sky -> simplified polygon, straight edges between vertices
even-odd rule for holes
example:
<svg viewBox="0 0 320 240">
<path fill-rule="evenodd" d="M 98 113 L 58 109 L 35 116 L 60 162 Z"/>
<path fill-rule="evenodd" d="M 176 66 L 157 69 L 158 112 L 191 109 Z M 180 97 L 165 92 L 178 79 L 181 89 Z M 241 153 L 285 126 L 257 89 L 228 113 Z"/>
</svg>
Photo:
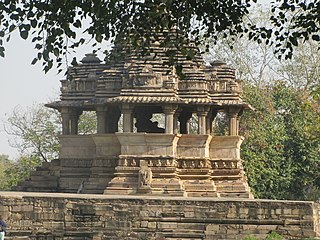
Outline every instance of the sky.
<svg viewBox="0 0 320 240">
<path fill-rule="evenodd" d="M 56 71 L 54 70 L 45 75 L 40 64 L 33 66 L 30 64 L 36 53 L 31 42 L 20 39 L 15 33 L 9 42 L 6 46 L 5 58 L 0 58 L 0 138 L 0 154 L 9 155 L 11 159 L 16 158 L 18 154 L 15 148 L 9 146 L 9 137 L 4 130 L 4 123 L 7 119 L 7 115 L 11 113 L 15 107 L 19 105 L 24 108 L 35 103 L 45 103 L 52 99 L 58 98 L 59 90 L 59 81 L 64 75 L 57 76 Z"/>
<path fill-rule="evenodd" d="M 59 97 L 60 80 L 65 78 L 63 73 L 57 75 L 57 70 L 53 68 L 46 74 L 42 70 L 42 66 L 41 62 L 31 66 L 31 62 L 37 53 L 33 48 L 33 45 L 30 40 L 23 40 L 16 33 L 11 36 L 11 40 L 4 46 L 6 47 L 5 58 L 0 58 L 0 155 L 2 154 L 9 155 L 10 159 L 15 159 L 20 155 L 15 148 L 11 147 L 9 141 L 14 140 L 4 131 L 4 125 L 9 114 L 12 113 L 16 106 L 20 106 L 24 109 L 38 103 L 47 103 L 58 99 Z M 92 52 L 91 48 L 88 46 L 79 49 L 75 55 L 78 59 L 82 59 L 86 53 Z"/>
</svg>

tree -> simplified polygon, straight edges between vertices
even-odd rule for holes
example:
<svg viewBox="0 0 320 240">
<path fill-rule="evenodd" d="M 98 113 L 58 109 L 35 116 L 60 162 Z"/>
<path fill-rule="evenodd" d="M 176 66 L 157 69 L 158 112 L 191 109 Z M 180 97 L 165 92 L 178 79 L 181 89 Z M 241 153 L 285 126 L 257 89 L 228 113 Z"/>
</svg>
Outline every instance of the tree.
<svg viewBox="0 0 320 240">
<path fill-rule="evenodd" d="M 250 41 L 246 38 L 242 38 L 238 36 L 232 39 L 220 37 L 216 40 L 213 39 L 208 42 L 209 47 L 209 51 L 205 53 L 204 57 L 206 61 L 210 61 L 217 59 L 225 62 L 234 67 L 235 67 L 237 76 L 240 79 L 253 84 L 256 86 L 263 86 L 267 83 L 272 82 L 280 76 L 277 70 L 280 64 L 280 60 L 274 55 L 274 47 L 270 47 L 265 41 L 259 43 L 255 41 Z M 257 4 L 251 11 L 250 16 L 250 20 L 246 20 L 251 24 L 265 26 L 269 24 L 270 14 L 263 6 Z M 206 48 L 203 45 L 202 49 Z"/>
<path fill-rule="evenodd" d="M 14 137 L 13 147 L 17 148 L 22 156 L 25 157 L 31 156 L 33 158 L 37 157 L 42 161 L 49 161 L 58 157 L 59 143 L 58 137 L 61 132 L 61 121 L 60 114 L 55 110 L 44 107 L 42 104 L 37 104 L 25 109 L 18 106 L 14 110 L 8 117 L 5 127 L 6 132 Z M 96 132 L 96 118 L 94 112 L 84 112 L 81 116 L 79 122 L 79 134 L 90 134 Z"/>
<path fill-rule="evenodd" d="M 26 109 L 22 109 L 21 107 L 17 106 L 9 116 L 5 125 L 5 129 L 7 133 L 15 137 L 12 145 L 19 150 L 20 154 L 24 156 L 28 155 L 33 156 L 37 156 L 44 161 L 50 161 L 58 156 L 59 141 L 58 136 L 60 129 L 60 119 L 56 111 L 46 108 L 39 104 L 40 105 L 34 105 Z"/>
<path fill-rule="evenodd" d="M 30 173 L 36 169 L 43 161 L 47 162 L 58 157 L 59 143 L 59 139 L 58 137 L 61 132 L 61 121 L 60 114 L 55 110 L 47 108 L 42 104 L 36 104 L 23 110 L 21 107 L 16 107 L 12 113 L 8 117 L 5 127 L 6 132 L 14 137 L 13 147 L 15 147 L 19 150 L 20 155 L 16 161 L 9 160 L 7 155 L 0 155 L 0 176 L 2 180 L 0 185 L 0 189 L 5 190 L 9 190 L 13 186 L 17 185 L 21 181 L 28 177 Z M 96 132 L 96 117 L 94 112 L 84 112 L 79 119 L 79 134 L 91 134 Z"/>
<path fill-rule="evenodd" d="M 12 31 L 18 30 L 22 39 L 31 38 L 38 52 L 32 63 L 34 64 L 40 60 L 44 62 L 44 71 L 48 71 L 53 65 L 55 59 L 61 67 L 63 59 L 68 53 L 69 49 L 75 48 L 92 40 L 93 44 L 111 40 L 122 41 L 128 43 L 134 48 L 143 49 L 158 39 L 152 37 L 151 31 L 164 33 L 162 43 L 169 48 L 173 46 L 183 50 L 187 57 L 192 57 L 193 53 L 187 49 L 183 49 L 184 43 L 188 42 L 188 36 L 191 34 L 197 44 L 208 38 L 218 39 L 219 35 L 226 37 L 247 36 L 251 39 L 260 43 L 264 41 L 268 44 L 276 46 L 275 51 L 287 57 L 292 57 L 293 46 L 298 46 L 298 39 L 320 41 L 319 32 L 319 13 L 320 3 L 315 0 L 306 1 L 288 0 L 276 0 L 271 6 L 272 13 L 268 26 L 261 26 L 246 20 L 250 12 L 251 5 L 256 4 L 256 0 L 239 0 L 235 1 L 207 0 L 196 1 L 184 0 L 146 0 L 142 1 L 130 0 L 77 0 L 63 1 L 51 0 L 47 1 L 25 0 L 17 1 L 5 0 L 0 3 L 0 55 L 4 57 L 4 39 L 9 40 Z M 167 30 L 176 32 L 179 34 L 168 34 Z"/>
<path fill-rule="evenodd" d="M 6 177 L 5 173 L 6 169 L 8 169 L 9 168 L 11 164 L 11 160 L 9 160 L 9 156 L 7 155 L 2 155 L 4 154 L 0 155 L 0 179 L 1 177 L 0 185 L 0 189 L 2 190 L 6 189 Z"/>
<path fill-rule="evenodd" d="M 280 77 L 290 84 L 292 86 L 301 90 L 307 95 L 310 93 L 316 101 L 320 99 L 320 84 L 319 80 L 320 74 L 320 53 L 319 46 L 313 42 L 307 41 L 297 47 L 294 55 L 291 60 L 278 62 L 281 63 L 277 71 Z"/>
<path fill-rule="evenodd" d="M 36 167 L 40 165 L 41 163 L 41 159 L 37 156 L 31 155 L 28 156 L 20 156 L 17 161 L 10 161 L 6 168 L 3 172 L 4 177 L 1 182 L 0 189 L 5 190 L 10 190 L 12 186 L 16 186 L 17 184 L 25 179 L 29 176 L 32 171 L 35 171 Z"/>
<path fill-rule="evenodd" d="M 284 82 L 278 82 L 268 88 L 260 89 L 254 86 L 247 86 L 246 93 L 248 101 L 256 107 L 256 111 L 244 114 L 241 126 L 241 132 L 246 138 L 242 148 L 242 157 L 245 161 L 246 172 L 248 176 L 250 185 L 254 191 L 256 196 L 262 198 L 316 200 L 320 198 L 320 175 L 318 172 L 320 165 L 320 113 L 314 101 L 305 97 L 300 90 L 289 86 L 286 86 Z"/>
</svg>

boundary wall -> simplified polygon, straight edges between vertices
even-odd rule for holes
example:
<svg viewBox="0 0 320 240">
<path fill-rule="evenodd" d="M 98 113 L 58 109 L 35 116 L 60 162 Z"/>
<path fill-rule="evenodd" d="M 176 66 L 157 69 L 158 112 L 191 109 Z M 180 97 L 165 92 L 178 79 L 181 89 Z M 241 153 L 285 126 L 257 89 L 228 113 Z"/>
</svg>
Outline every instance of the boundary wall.
<svg viewBox="0 0 320 240">
<path fill-rule="evenodd" d="M 275 231 L 289 239 L 296 239 L 320 236 L 319 209 L 319 204 L 313 202 L 239 199 L 199 198 L 142 196 L 102 195 L 50 193 L 0 192 L 0 213 L 6 221 L 8 226 L 6 239 L 44 239 L 69 240 L 92 239 L 96 240 L 109 239 L 137 239 L 141 240 L 186 239 L 201 240 L 216 239 L 242 239 L 249 234 L 263 240 L 269 232 Z"/>
</svg>

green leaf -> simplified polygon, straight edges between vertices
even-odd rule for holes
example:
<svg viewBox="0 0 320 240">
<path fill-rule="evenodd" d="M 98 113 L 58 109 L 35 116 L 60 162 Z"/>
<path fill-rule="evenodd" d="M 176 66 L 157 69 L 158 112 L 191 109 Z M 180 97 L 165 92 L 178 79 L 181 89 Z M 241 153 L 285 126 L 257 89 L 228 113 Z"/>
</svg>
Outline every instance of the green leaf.
<svg viewBox="0 0 320 240">
<path fill-rule="evenodd" d="M 95 37 L 96 41 L 100 43 L 101 41 L 102 43 L 102 37 L 101 33 L 97 33 Z"/>
<path fill-rule="evenodd" d="M 320 36 L 318 35 L 312 35 L 312 39 L 316 41 L 320 41 Z"/>
<path fill-rule="evenodd" d="M 289 39 L 292 44 L 292 45 L 297 46 L 298 46 L 298 43 L 297 38 L 290 36 Z"/>
<path fill-rule="evenodd" d="M 16 27 L 16 25 L 12 24 L 11 26 L 10 24 L 9 31 L 10 32 L 14 31 L 14 30 Z"/>
<path fill-rule="evenodd" d="M 0 55 L 1 57 L 5 57 L 5 55 L 4 51 L 5 51 L 4 47 L 0 47 Z"/>
<path fill-rule="evenodd" d="M 30 21 L 32 27 L 35 28 L 36 28 L 37 24 L 37 20 L 33 19 Z"/>
<path fill-rule="evenodd" d="M 59 56 L 59 52 L 60 53 L 58 48 L 54 48 L 53 51 L 54 54 L 57 58 Z"/>
<path fill-rule="evenodd" d="M 33 65 L 35 65 L 38 60 L 38 58 L 34 58 L 31 63 Z"/>
<path fill-rule="evenodd" d="M 26 40 L 28 37 L 29 32 L 25 30 L 21 30 L 23 31 L 20 31 L 20 35 L 22 39 Z"/>
</svg>

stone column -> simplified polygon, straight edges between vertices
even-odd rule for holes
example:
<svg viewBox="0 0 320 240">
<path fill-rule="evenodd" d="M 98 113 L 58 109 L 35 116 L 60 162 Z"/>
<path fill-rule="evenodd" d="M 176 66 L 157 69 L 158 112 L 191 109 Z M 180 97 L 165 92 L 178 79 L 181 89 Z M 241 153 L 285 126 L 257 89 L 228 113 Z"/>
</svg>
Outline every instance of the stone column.
<svg viewBox="0 0 320 240">
<path fill-rule="evenodd" d="M 70 115 L 70 125 L 71 123 L 70 134 L 73 135 L 77 135 L 78 133 L 78 124 L 79 120 L 80 112 L 76 110 L 73 110 Z"/>
<path fill-rule="evenodd" d="M 110 107 L 108 110 L 106 120 L 106 132 L 109 133 L 113 133 L 118 132 L 118 122 L 121 115 L 121 112 L 119 108 L 115 107 Z"/>
<path fill-rule="evenodd" d="M 123 132 L 133 132 L 133 111 L 132 106 L 129 105 L 131 104 L 124 104 L 122 105 L 123 121 Z"/>
<path fill-rule="evenodd" d="M 96 110 L 97 122 L 97 133 L 100 134 L 107 133 L 107 107 L 105 106 L 97 106 Z"/>
<path fill-rule="evenodd" d="M 204 106 L 200 106 L 200 108 L 199 106 L 197 110 L 198 120 L 198 134 L 199 134 L 203 135 L 207 133 L 206 129 L 207 125 L 206 123 L 206 119 L 208 112 L 208 108 Z"/>
<path fill-rule="evenodd" d="M 208 134 L 208 135 L 212 133 L 212 124 L 218 112 L 216 109 L 211 109 L 208 114 L 206 118 L 206 134 Z"/>
<path fill-rule="evenodd" d="M 237 135 L 239 135 L 239 131 L 240 121 L 241 116 L 243 113 L 244 109 L 242 107 L 237 116 L 237 121 L 236 125 L 237 129 L 236 128 Z"/>
<path fill-rule="evenodd" d="M 70 135 L 70 134 L 74 135 L 78 134 L 78 123 L 80 112 L 79 110 L 72 108 L 68 107 L 64 107 L 59 111 L 61 112 L 62 120 L 62 134 L 66 135 Z"/>
<path fill-rule="evenodd" d="M 173 105 L 166 105 L 162 107 L 165 114 L 165 133 L 172 134 L 174 133 L 174 114 L 176 110 L 177 107 Z"/>
<path fill-rule="evenodd" d="M 174 114 L 173 130 L 173 133 L 176 134 L 178 133 L 178 122 L 179 116 L 182 110 L 180 109 L 178 109 Z"/>
<path fill-rule="evenodd" d="M 234 136 L 238 135 L 238 122 L 239 124 L 238 118 L 238 114 L 240 110 L 240 108 L 236 106 L 234 107 L 229 107 L 228 111 L 229 123 L 229 134 L 230 136 Z"/>
<path fill-rule="evenodd" d="M 182 111 L 179 116 L 180 128 L 180 133 L 183 134 L 188 134 L 189 132 L 189 122 L 192 115 L 192 112 L 190 112 Z"/>
<path fill-rule="evenodd" d="M 66 108 L 62 108 L 60 112 L 61 112 L 62 122 L 62 134 L 65 135 L 69 135 L 70 133 L 70 114 L 67 107 Z"/>
</svg>

